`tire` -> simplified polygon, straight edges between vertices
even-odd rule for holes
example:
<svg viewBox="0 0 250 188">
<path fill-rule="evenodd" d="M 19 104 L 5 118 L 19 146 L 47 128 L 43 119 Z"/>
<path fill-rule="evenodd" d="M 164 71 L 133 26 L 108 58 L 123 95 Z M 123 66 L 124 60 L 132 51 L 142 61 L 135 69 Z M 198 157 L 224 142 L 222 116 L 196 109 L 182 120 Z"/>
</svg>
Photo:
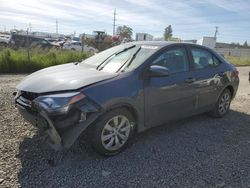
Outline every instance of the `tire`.
<svg viewBox="0 0 250 188">
<path fill-rule="evenodd" d="M 104 114 L 93 127 L 91 130 L 91 139 L 90 137 L 91 144 L 94 150 L 98 153 L 105 156 L 110 156 L 115 155 L 119 153 L 125 149 L 128 146 L 134 135 L 135 129 L 135 122 L 134 118 L 129 111 L 124 108 L 120 108 L 122 109 L 115 109 Z"/>
<path fill-rule="evenodd" d="M 213 110 L 213 111 L 210 112 L 210 115 L 217 118 L 221 118 L 225 116 L 229 111 L 232 98 L 231 91 L 230 93 L 229 89 L 225 89 L 221 94 Z"/>
</svg>

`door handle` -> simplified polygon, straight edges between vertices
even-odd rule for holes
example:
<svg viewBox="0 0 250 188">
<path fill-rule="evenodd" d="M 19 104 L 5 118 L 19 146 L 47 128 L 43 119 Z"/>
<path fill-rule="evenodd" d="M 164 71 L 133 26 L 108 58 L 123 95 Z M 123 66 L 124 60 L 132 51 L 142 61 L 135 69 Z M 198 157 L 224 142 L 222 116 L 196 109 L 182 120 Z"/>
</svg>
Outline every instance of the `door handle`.
<svg viewBox="0 0 250 188">
<path fill-rule="evenodd" d="M 193 77 L 189 78 L 188 78 L 184 81 L 187 83 L 191 83 L 195 82 L 196 79 Z"/>
</svg>

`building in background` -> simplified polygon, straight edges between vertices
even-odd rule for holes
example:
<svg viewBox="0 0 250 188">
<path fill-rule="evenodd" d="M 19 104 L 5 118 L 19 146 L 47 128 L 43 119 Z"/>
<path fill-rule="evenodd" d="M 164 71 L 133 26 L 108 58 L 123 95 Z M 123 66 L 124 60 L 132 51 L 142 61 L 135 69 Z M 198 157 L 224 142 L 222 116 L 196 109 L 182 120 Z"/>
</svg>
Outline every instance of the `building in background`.
<svg viewBox="0 0 250 188">
<path fill-rule="evenodd" d="M 196 44 L 197 42 L 197 40 L 196 39 L 192 39 L 190 40 L 182 40 L 182 42 L 188 43 L 192 43 Z"/>
<path fill-rule="evenodd" d="M 181 42 L 182 41 L 181 38 L 176 37 L 172 37 L 167 41 L 177 42 Z"/>
<path fill-rule="evenodd" d="M 202 45 L 208 47 L 212 49 L 214 49 L 216 45 L 216 38 L 212 37 L 202 37 L 201 39 L 197 40 L 197 42 L 196 43 L 200 45 Z"/>
<path fill-rule="evenodd" d="M 136 33 L 136 41 L 152 41 L 153 40 L 153 36 L 147 33 Z"/>
</svg>

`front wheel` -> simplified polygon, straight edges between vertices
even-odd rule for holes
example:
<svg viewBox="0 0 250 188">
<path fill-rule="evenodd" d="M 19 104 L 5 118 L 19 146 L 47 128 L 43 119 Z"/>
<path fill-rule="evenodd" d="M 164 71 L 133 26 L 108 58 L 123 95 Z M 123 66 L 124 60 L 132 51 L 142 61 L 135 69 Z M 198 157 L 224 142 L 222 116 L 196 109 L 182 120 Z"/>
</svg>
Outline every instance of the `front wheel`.
<svg viewBox="0 0 250 188">
<path fill-rule="evenodd" d="M 225 89 L 220 96 L 216 104 L 214 109 L 211 113 L 212 116 L 215 117 L 219 117 L 217 118 L 223 117 L 228 113 L 230 106 L 232 97 L 231 95 L 231 91 L 230 93 L 229 89 Z"/>
<path fill-rule="evenodd" d="M 95 124 L 93 129 L 92 130 L 92 134 L 91 142 L 94 149 L 100 154 L 108 156 L 115 155 L 124 150 L 133 136 L 134 132 L 134 126 L 135 122 L 133 117 L 129 111 L 125 109 L 116 109 L 107 113 Z"/>
</svg>

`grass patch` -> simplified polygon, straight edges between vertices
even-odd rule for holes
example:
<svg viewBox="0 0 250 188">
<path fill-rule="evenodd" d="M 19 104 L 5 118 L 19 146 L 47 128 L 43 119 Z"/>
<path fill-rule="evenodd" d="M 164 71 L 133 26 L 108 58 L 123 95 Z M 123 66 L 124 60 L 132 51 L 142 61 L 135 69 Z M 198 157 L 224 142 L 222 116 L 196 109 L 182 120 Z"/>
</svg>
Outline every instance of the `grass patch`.
<svg viewBox="0 0 250 188">
<path fill-rule="evenodd" d="M 78 62 L 82 60 L 87 58 L 87 54 L 76 51 L 62 50 L 51 49 L 49 50 L 35 49 L 31 49 L 29 55 L 28 54 L 27 50 L 22 49 L 16 50 L 6 48 L 1 50 L 0 51 L 0 73 L 30 73 L 47 67 L 72 62 Z"/>
<path fill-rule="evenodd" d="M 250 58 L 244 57 L 229 56 L 227 56 L 224 58 L 230 62 L 230 63 L 235 65 L 238 66 L 250 66 Z"/>
<path fill-rule="evenodd" d="M 30 73 L 47 67 L 72 62 L 79 62 L 88 57 L 87 54 L 76 51 L 62 50 L 51 49 L 43 50 L 39 48 L 35 48 L 31 49 L 29 55 L 28 54 L 27 50 L 23 49 L 14 50 L 9 48 L 0 49 L 0 73 Z M 243 57 L 229 56 L 224 57 L 231 63 L 237 66 L 250 66 L 250 58 Z"/>
</svg>

